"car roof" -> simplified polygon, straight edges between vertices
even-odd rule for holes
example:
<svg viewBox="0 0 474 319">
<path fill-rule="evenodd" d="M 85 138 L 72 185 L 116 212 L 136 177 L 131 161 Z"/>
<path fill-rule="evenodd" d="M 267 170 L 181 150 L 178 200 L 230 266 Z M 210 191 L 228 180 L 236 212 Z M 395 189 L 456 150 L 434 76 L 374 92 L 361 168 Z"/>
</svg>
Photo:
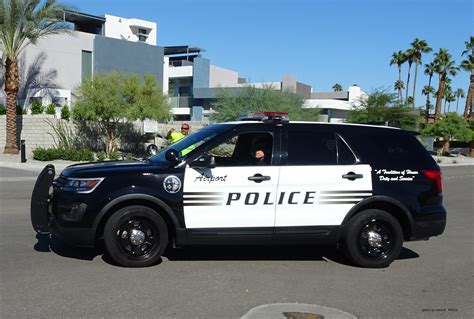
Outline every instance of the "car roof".
<svg viewBox="0 0 474 319">
<path fill-rule="evenodd" d="M 299 121 L 290 121 L 288 122 L 283 122 L 283 124 L 300 124 L 321 125 L 340 125 L 345 126 L 366 127 L 392 129 L 397 130 L 401 130 L 400 128 L 388 126 L 380 125 L 368 124 L 346 123 L 337 123 L 321 122 Z M 246 120 L 248 121 L 235 121 L 231 122 L 219 123 L 220 124 L 230 124 L 234 125 L 251 124 L 267 124 L 272 122 L 268 122 L 254 121 Z"/>
</svg>

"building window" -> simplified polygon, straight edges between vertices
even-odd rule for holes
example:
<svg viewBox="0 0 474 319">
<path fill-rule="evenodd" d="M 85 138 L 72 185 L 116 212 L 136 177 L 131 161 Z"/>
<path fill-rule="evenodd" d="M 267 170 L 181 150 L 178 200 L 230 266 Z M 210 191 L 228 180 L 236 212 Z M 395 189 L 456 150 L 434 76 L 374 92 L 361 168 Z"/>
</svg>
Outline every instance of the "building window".
<svg viewBox="0 0 474 319">
<path fill-rule="evenodd" d="M 141 42 L 146 42 L 147 38 L 148 34 L 147 36 L 147 30 L 145 29 L 139 28 L 138 31 L 138 40 Z"/>
<path fill-rule="evenodd" d="M 92 75 L 92 52 L 88 51 L 82 50 L 82 56 L 81 63 L 82 61 L 81 72 L 82 70 L 81 77 L 83 83 L 86 79 L 91 79 Z"/>
</svg>

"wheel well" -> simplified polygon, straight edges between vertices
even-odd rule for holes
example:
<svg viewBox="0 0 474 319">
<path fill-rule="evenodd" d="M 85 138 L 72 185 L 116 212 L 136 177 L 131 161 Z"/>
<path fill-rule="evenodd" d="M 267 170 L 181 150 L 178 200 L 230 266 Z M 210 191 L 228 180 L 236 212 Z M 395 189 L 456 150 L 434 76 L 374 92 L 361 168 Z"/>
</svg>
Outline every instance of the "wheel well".
<svg viewBox="0 0 474 319">
<path fill-rule="evenodd" d="M 351 216 L 350 219 L 362 211 L 369 209 L 377 209 L 385 211 L 389 213 L 396 218 L 400 225 L 403 231 L 403 236 L 405 240 L 409 240 L 411 236 L 411 226 L 410 222 L 408 218 L 402 209 L 398 206 L 392 203 L 383 201 L 374 201 L 376 202 L 371 202 L 358 208 Z"/>
<path fill-rule="evenodd" d="M 174 223 L 168 214 L 164 212 L 162 207 L 153 202 L 142 199 L 131 199 L 119 203 L 111 207 L 102 217 L 100 221 L 96 230 L 95 237 L 96 240 L 103 236 L 105 225 L 108 219 L 117 211 L 122 208 L 127 206 L 138 205 L 145 206 L 150 208 L 154 210 L 162 217 L 166 224 L 168 230 L 169 238 L 169 242 L 172 243 L 174 242 L 175 232 L 176 232 Z"/>
</svg>

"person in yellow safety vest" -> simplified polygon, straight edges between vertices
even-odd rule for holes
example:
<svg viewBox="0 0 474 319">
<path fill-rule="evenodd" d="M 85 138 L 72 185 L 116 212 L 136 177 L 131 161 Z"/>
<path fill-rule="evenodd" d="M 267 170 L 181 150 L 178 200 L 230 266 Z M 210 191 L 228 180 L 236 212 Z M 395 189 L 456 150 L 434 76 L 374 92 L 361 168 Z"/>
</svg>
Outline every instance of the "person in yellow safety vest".
<svg viewBox="0 0 474 319">
<path fill-rule="evenodd" d="M 168 131 L 167 138 L 172 145 L 182 139 L 189 134 L 190 127 L 187 123 L 183 123 L 181 127 L 181 132 L 176 132 L 173 127 L 169 132 Z M 195 145 L 192 145 L 181 151 L 181 156 L 183 156 L 195 149 Z"/>
<path fill-rule="evenodd" d="M 189 130 L 190 128 L 188 124 L 187 123 L 183 123 L 181 127 L 181 132 L 176 132 L 174 128 L 173 128 L 168 132 L 167 137 L 171 144 L 173 144 L 177 142 L 189 134 Z"/>
</svg>

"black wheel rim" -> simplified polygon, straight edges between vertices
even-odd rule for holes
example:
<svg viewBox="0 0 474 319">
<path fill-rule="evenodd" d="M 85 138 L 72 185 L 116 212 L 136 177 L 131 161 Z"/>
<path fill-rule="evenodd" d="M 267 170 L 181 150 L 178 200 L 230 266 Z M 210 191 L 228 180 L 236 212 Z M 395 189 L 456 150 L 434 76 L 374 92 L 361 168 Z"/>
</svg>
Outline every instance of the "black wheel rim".
<svg viewBox="0 0 474 319">
<path fill-rule="evenodd" d="M 362 228 L 359 239 L 359 245 L 363 253 L 367 256 L 376 259 L 384 259 L 388 257 L 393 250 L 394 245 L 395 235 L 392 227 L 387 223 L 376 219 L 372 219 Z"/>
<path fill-rule="evenodd" d="M 127 220 L 121 224 L 116 233 L 118 245 L 123 253 L 134 259 L 147 259 L 153 251 L 159 246 L 159 233 L 154 224 L 146 219 L 138 217 L 134 217 Z"/>
</svg>

